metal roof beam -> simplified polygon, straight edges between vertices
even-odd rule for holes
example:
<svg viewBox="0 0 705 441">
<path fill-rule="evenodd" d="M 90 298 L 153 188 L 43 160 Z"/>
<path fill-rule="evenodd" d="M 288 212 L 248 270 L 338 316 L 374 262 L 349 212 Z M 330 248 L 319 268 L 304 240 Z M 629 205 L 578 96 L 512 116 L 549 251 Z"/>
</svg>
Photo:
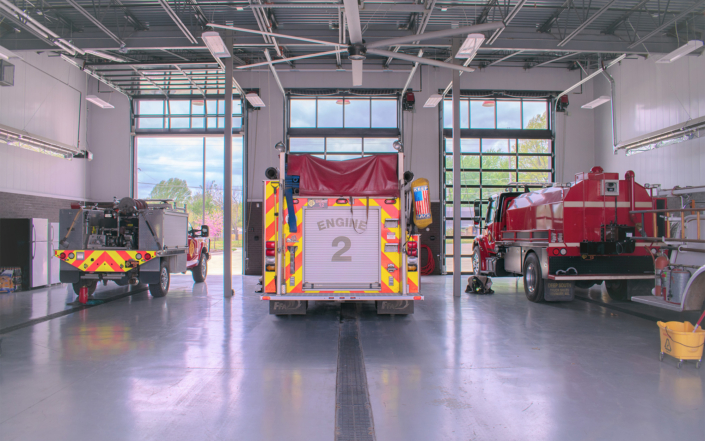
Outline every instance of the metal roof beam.
<svg viewBox="0 0 705 441">
<path fill-rule="evenodd" d="M 408 87 L 415 73 L 419 66 L 419 62 L 416 62 L 410 73 L 402 90 L 402 93 L 404 93 Z M 418 53 L 417 57 L 422 57 L 423 55 L 423 49 L 420 49 Z"/>
<path fill-rule="evenodd" d="M 676 23 L 681 19 L 695 10 L 705 6 L 705 0 L 701 0 L 687 8 L 668 21 L 663 24 L 635 42 L 628 46 L 628 49 L 631 49 L 640 45 L 655 35 L 663 31 Z"/>
<path fill-rule="evenodd" d="M 515 52 L 497 60 L 496 60 L 491 63 L 487 65 L 487 67 L 495 65 L 501 62 L 505 61 L 510 58 L 520 54 L 524 52 L 526 52 L 522 50 L 518 50 L 520 51 Z"/>
<path fill-rule="evenodd" d="M 95 17 L 86 10 L 81 6 L 74 0 L 65 0 L 72 6 L 80 13 L 90 21 L 97 27 L 122 47 L 126 46 L 126 43 L 104 25 L 103 25 L 99 19 Z"/>
<path fill-rule="evenodd" d="M 549 64 L 555 62 L 561 61 L 568 58 L 572 57 L 578 54 L 579 53 L 571 53 L 566 55 L 565 55 L 555 58 L 549 60 L 532 66 L 527 66 L 527 68 L 541 67 Z"/>
<path fill-rule="evenodd" d="M 487 4 L 486 4 L 478 17 L 477 16 L 476 23 L 478 24 L 487 22 L 487 19 L 492 9 L 497 5 L 498 1 L 499 0 L 489 0 Z"/>
<path fill-rule="evenodd" d="M 431 0 L 431 3 L 429 4 L 427 9 L 424 9 L 424 15 L 422 19 L 421 23 L 417 30 L 416 34 L 418 35 L 424 33 L 429 21 L 437 0 Z M 383 65 L 385 69 L 389 67 L 389 65 L 393 59 L 393 57 L 388 57 L 385 61 Z M 394 46 L 391 52 L 398 52 L 401 46 Z M 418 44 L 417 40 L 414 44 Z M 425 5 L 420 5 L 422 6 L 425 8 Z"/>
<path fill-rule="evenodd" d="M 111 0 L 111 4 L 115 7 L 121 9 L 123 13 L 125 18 L 132 26 L 134 30 L 139 30 L 141 31 L 148 30 L 148 27 L 139 20 L 130 9 L 121 2 L 121 0 Z"/>
<path fill-rule="evenodd" d="M 538 28 L 538 32 L 545 33 L 550 33 L 552 27 L 557 20 L 561 13 L 568 8 L 569 8 L 573 0 L 566 0 L 562 6 L 556 9 L 546 21 Z"/>
<path fill-rule="evenodd" d="M 511 12 L 509 12 L 507 16 L 504 20 L 505 27 L 496 29 L 487 41 L 486 45 L 492 45 L 499 37 L 509 23 L 514 19 L 521 9 L 526 3 L 527 0 L 519 0 Z"/>
<path fill-rule="evenodd" d="M 167 0 L 158 0 L 163 8 L 181 31 L 187 38 L 192 44 L 198 44 L 197 40 L 181 20 L 173 9 L 168 4 Z"/>
<path fill-rule="evenodd" d="M 609 35 L 614 34 L 617 28 L 618 28 L 628 20 L 632 14 L 636 12 L 645 6 L 650 0 L 641 0 L 638 4 L 633 7 L 626 12 L 616 20 L 611 23 L 604 31 L 604 33 Z"/>
<path fill-rule="evenodd" d="M 594 13 L 591 17 L 587 19 L 570 34 L 558 43 L 557 47 L 561 47 L 569 42 L 600 16 L 606 12 L 612 4 L 614 4 L 616 0 L 611 0 L 610 2 Z"/>
</svg>

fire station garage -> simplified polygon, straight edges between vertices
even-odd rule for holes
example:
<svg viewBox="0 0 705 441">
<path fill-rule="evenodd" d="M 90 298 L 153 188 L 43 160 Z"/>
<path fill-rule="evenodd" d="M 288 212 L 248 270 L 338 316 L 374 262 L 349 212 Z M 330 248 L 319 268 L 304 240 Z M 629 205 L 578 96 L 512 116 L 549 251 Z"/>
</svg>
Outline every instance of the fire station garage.
<svg viewBox="0 0 705 441">
<path fill-rule="evenodd" d="M 110 0 L 0 0 L 0 440 L 300 440 L 304 441 L 463 440 L 702 440 L 705 432 L 705 368 L 701 367 L 705 337 L 705 238 L 705 2 L 698 0 L 539 0 Z"/>
</svg>

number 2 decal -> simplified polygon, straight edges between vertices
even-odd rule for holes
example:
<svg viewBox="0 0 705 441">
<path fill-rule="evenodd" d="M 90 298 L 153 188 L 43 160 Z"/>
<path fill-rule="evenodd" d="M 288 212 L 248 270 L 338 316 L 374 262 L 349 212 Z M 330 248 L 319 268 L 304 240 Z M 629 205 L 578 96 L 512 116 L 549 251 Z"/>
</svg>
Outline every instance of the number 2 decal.
<svg viewBox="0 0 705 441">
<path fill-rule="evenodd" d="M 344 256 L 344 253 L 350 250 L 351 246 L 351 242 L 349 238 L 344 236 L 340 236 L 333 239 L 332 245 L 335 249 L 342 241 L 343 247 L 336 252 L 333 256 L 331 260 L 333 262 L 348 262 L 352 261 L 352 256 Z"/>
</svg>

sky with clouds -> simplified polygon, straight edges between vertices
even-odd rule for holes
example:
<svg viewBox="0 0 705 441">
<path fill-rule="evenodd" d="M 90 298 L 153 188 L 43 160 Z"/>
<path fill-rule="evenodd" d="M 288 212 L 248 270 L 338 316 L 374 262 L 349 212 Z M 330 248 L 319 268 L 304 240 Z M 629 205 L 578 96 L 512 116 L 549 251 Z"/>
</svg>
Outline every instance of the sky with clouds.
<svg viewBox="0 0 705 441">
<path fill-rule="evenodd" d="M 148 198 L 153 187 L 160 182 L 172 178 L 177 178 L 185 180 L 193 193 L 198 193 L 203 183 L 203 137 L 138 137 L 135 142 L 137 153 L 138 198 Z M 206 177 L 207 185 L 214 180 L 220 188 L 224 185 L 224 141 L 222 135 L 213 137 L 205 137 L 206 147 Z M 243 158 L 242 137 L 233 137 L 233 189 L 242 188 L 243 164 Z"/>
</svg>

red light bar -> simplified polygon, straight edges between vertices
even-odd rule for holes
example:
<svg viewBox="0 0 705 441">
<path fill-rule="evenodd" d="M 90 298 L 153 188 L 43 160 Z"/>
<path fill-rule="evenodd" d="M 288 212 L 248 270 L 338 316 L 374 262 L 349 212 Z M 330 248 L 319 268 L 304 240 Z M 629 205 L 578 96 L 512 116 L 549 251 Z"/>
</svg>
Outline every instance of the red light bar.
<svg viewBox="0 0 705 441">
<path fill-rule="evenodd" d="M 269 257 L 274 257 L 276 253 L 277 252 L 273 249 L 267 249 L 266 252 L 266 256 Z"/>
<path fill-rule="evenodd" d="M 266 249 L 271 250 L 273 250 L 275 247 L 275 242 L 273 241 L 267 241 L 266 244 Z"/>
<path fill-rule="evenodd" d="M 407 247 L 410 249 L 417 249 L 418 245 L 418 243 L 416 242 L 411 241 L 407 242 Z"/>
</svg>

